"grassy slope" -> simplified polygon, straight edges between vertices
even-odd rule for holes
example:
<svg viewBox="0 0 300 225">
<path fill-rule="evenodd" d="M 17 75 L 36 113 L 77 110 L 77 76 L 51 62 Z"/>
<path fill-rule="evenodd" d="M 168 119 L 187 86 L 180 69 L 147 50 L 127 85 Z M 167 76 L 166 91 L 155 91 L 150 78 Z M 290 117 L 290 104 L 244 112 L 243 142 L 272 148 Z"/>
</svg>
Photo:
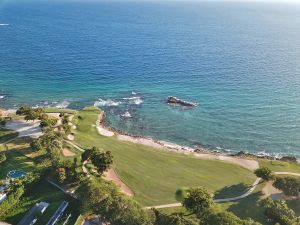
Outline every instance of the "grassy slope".
<svg viewBox="0 0 300 225">
<path fill-rule="evenodd" d="M 72 216 L 68 224 L 74 224 L 78 216 L 78 203 L 73 199 L 52 185 L 43 180 L 40 184 L 36 185 L 30 193 L 26 193 L 22 198 L 18 206 L 11 211 L 9 213 L 5 218 L 0 218 L 6 221 L 13 224 L 17 224 L 30 208 L 36 203 L 43 201 L 50 203 L 49 207 L 38 221 L 36 224 L 41 225 L 47 222 L 63 200 L 67 200 L 71 205 L 67 209 L 66 213 L 71 213 Z M 5 178 L 8 171 L 15 169 L 21 170 L 27 172 L 31 172 L 40 168 L 35 164 L 35 160 L 40 156 L 37 154 L 27 154 L 31 152 L 29 148 L 29 144 L 30 138 L 18 138 L 8 144 L 7 143 L 8 150 L 6 153 L 7 159 L 4 163 L 0 164 L 0 180 Z"/>
<path fill-rule="evenodd" d="M 260 166 L 263 167 L 267 167 L 271 169 L 271 170 L 275 172 L 277 171 L 286 172 L 291 172 L 300 173 L 300 164 L 298 163 L 292 163 L 280 161 L 274 160 L 270 160 L 260 159 L 259 162 Z"/>
<path fill-rule="evenodd" d="M 17 152 L 10 152 L 6 154 L 7 158 L 7 159 L 5 162 L 0 164 L 0 180 L 3 179 L 5 179 L 7 174 L 10 170 L 23 170 L 21 171 L 29 172 L 35 169 L 33 161 L 27 157 Z"/>
<path fill-rule="evenodd" d="M 166 204 L 176 202 L 175 193 L 178 188 L 185 187 L 192 187 L 203 186 L 211 191 L 215 191 L 234 184 L 244 183 L 249 184 L 253 182 L 255 178 L 251 172 L 245 169 L 235 165 L 219 161 L 197 159 L 193 157 L 182 154 L 162 151 L 145 146 L 126 142 L 121 142 L 114 138 L 103 137 L 98 134 L 94 125 L 100 110 L 93 108 L 89 108 L 78 112 L 83 119 L 79 121 L 76 139 L 78 143 L 85 147 L 97 146 L 106 150 L 112 151 L 114 158 L 114 166 L 122 180 L 133 189 L 137 201 L 144 205 L 149 205 Z"/>
<path fill-rule="evenodd" d="M 0 144 L 3 143 L 4 143 L 12 139 L 17 137 L 18 136 L 18 132 L 10 130 L 7 130 L 3 129 L 5 130 L 0 130 Z"/>
<path fill-rule="evenodd" d="M 72 213 L 72 217 L 69 224 L 74 224 L 79 214 L 76 206 L 77 204 L 75 200 L 58 189 L 45 181 L 42 181 L 34 187 L 30 193 L 26 193 L 23 197 L 19 205 L 6 216 L 5 221 L 6 221 L 12 224 L 17 224 L 31 207 L 35 204 L 44 201 L 50 203 L 50 204 L 45 213 L 41 216 L 36 224 L 38 225 L 42 225 L 46 224 L 48 220 L 49 220 L 61 203 L 64 200 L 68 201 L 71 205 L 67 209 L 66 213 Z"/>
<path fill-rule="evenodd" d="M 45 108 L 45 112 L 48 113 L 65 113 L 76 114 L 77 111 L 75 110 L 70 109 L 66 109 L 50 108 Z"/>
</svg>

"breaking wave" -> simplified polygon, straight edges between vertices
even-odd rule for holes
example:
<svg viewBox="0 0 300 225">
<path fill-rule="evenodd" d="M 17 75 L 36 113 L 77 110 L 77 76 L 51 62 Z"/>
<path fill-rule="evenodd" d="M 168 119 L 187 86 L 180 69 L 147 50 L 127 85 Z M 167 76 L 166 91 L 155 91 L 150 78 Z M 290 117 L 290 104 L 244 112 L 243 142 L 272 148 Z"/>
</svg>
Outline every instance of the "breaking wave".
<svg viewBox="0 0 300 225">
<path fill-rule="evenodd" d="M 124 100 L 128 100 L 135 104 L 135 105 L 139 105 L 143 103 L 143 99 L 142 101 L 141 97 L 137 96 L 132 97 L 122 98 Z"/>
<path fill-rule="evenodd" d="M 71 103 L 66 100 L 63 101 L 58 103 L 53 107 L 58 108 L 67 108 L 70 104 Z"/>
<path fill-rule="evenodd" d="M 43 107 L 50 108 L 57 108 L 61 109 L 66 108 L 70 105 L 70 102 L 66 100 L 64 100 L 60 102 L 56 101 L 54 101 L 49 103 L 49 101 L 46 101 L 42 103 L 38 104 L 34 106 L 32 107 L 34 108 L 38 108 L 40 107 L 45 108 Z"/>
<path fill-rule="evenodd" d="M 100 98 L 94 103 L 94 106 L 98 107 L 105 106 L 117 106 L 121 104 L 123 102 L 118 101 L 114 101 L 110 99 L 105 100 Z"/>
<path fill-rule="evenodd" d="M 122 117 L 131 118 L 132 117 L 130 113 L 127 111 L 125 113 L 121 115 Z"/>
</svg>

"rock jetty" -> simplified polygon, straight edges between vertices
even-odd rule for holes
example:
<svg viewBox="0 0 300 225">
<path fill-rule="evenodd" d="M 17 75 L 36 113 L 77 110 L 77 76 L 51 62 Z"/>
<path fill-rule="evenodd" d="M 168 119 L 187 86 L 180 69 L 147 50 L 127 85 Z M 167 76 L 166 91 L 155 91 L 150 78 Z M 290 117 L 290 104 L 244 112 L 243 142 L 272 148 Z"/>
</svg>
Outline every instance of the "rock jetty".
<svg viewBox="0 0 300 225">
<path fill-rule="evenodd" d="M 173 96 L 169 96 L 171 97 L 168 97 L 167 102 L 169 104 L 179 104 L 179 105 L 191 107 L 196 106 L 196 104 L 194 103 L 185 101 Z"/>
</svg>

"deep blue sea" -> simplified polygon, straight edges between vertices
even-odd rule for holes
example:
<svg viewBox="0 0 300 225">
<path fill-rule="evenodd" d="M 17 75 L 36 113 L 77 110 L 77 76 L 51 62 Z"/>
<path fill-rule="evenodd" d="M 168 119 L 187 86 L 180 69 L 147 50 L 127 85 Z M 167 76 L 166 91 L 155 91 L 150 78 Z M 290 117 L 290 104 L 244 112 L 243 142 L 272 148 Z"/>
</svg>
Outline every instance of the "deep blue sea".
<svg viewBox="0 0 300 225">
<path fill-rule="evenodd" d="M 115 128 L 134 134 L 150 136 L 154 138 L 191 146 L 203 146 L 226 151 L 248 151 L 254 153 L 293 155 L 300 157 L 300 4 L 235 3 L 181 2 L 97 2 L 17 1 L 0 1 L 0 107 L 15 108 L 24 104 L 44 106 L 79 108 L 95 104 L 109 112 L 108 121 Z M 172 95 L 199 104 L 193 108 L 176 107 L 165 104 L 166 98 Z"/>
</svg>

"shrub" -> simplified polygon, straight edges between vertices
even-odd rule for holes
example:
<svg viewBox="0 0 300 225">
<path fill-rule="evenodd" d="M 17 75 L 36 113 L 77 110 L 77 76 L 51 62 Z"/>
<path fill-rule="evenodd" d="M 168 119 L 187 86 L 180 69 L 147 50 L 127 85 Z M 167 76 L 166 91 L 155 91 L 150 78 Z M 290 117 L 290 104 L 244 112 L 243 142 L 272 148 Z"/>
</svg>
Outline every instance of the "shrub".
<svg viewBox="0 0 300 225">
<path fill-rule="evenodd" d="M 193 213 L 197 214 L 197 216 L 201 217 L 211 210 L 212 207 L 214 203 L 213 202 L 212 196 L 210 194 L 206 189 L 202 188 L 192 188 L 188 193 L 187 197 L 183 199 L 183 205 L 185 208 Z"/>
<path fill-rule="evenodd" d="M 261 167 L 263 168 L 259 168 L 254 171 L 255 175 L 260 178 L 261 178 L 266 181 L 272 180 L 274 177 L 271 170 L 270 169 L 266 167 Z"/>
<path fill-rule="evenodd" d="M 299 196 L 300 192 L 300 178 L 288 177 L 277 177 L 274 183 L 273 184 L 276 188 L 283 191 L 286 195 L 291 196 L 295 196 L 295 197 Z"/>
<path fill-rule="evenodd" d="M 6 156 L 4 152 L 0 152 L 0 164 L 6 161 L 7 157 L 6 159 Z"/>
<path fill-rule="evenodd" d="M 279 223 L 281 225 L 293 225 L 300 224 L 300 219 L 296 215 L 294 211 L 288 207 L 285 201 L 277 200 L 279 201 L 274 201 L 270 198 L 268 198 L 261 201 L 260 204 L 264 209 L 264 214 L 271 220 L 275 223 Z"/>
</svg>

